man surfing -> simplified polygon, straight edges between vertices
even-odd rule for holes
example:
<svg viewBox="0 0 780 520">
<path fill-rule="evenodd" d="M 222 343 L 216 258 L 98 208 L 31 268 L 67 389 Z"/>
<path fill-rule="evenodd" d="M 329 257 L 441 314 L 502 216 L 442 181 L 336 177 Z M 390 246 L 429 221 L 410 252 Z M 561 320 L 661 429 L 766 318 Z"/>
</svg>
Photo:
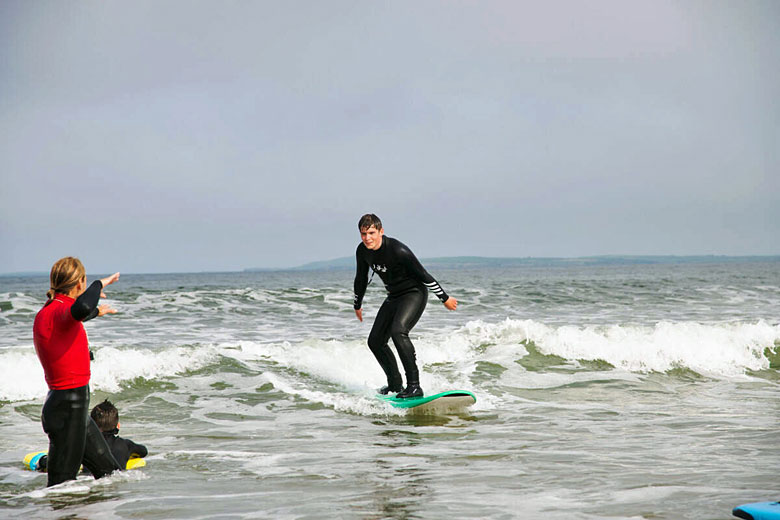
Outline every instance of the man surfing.
<svg viewBox="0 0 780 520">
<path fill-rule="evenodd" d="M 437 282 L 424 268 L 409 248 L 398 240 L 384 235 L 381 219 L 373 214 L 365 214 L 358 223 L 362 243 L 358 245 L 356 253 L 357 268 L 354 284 L 354 307 L 357 318 L 362 322 L 362 301 L 369 281 L 368 272 L 369 268 L 381 278 L 387 291 L 387 296 L 378 312 L 368 338 L 368 345 L 387 377 L 387 385 L 378 390 L 382 394 L 397 393 L 396 398 L 422 397 L 423 393 L 419 383 L 419 377 L 414 347 L 409 337 L 410 330 L 414 327 L 424 311 L 430 290 L 441 300 L 448 310 L 457 309 L 457 299 L 448 296 Z M 404 389 L 395 358 L 387 343 L 391 337 L 405 371 L 407 385 Z"/>
</svg>

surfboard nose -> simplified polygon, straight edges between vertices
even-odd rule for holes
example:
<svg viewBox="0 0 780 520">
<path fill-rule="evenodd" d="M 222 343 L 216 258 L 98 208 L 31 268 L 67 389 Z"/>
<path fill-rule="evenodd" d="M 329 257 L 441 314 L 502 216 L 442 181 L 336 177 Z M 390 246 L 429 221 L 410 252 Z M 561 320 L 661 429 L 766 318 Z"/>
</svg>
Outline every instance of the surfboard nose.
<svg viewBox="0 0 780 520">
<path fill-rule="evenodd" d="M 733 516 L 747 520 L 780 520 L 780 502 L 759 502 L 757 503 L 753 503 L 741 505 L 734 508 L 732 512 Z"/>
</svg>

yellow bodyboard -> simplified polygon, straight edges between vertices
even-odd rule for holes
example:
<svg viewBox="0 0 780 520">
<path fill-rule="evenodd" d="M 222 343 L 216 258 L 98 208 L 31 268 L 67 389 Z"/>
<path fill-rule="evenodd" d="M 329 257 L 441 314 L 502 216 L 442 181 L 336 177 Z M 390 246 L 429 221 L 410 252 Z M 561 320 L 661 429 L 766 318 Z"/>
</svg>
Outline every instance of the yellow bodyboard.
<svg viewBox="0 0 780 520">
<path fill-rule="evenodd" d="M 137 458 L 130 458 L 127 463 L 126 468 L 127 470 L 141 468 L 147 465 L 145 459 L 139 457 Z"/>
<path fill-rule="evenodd" d="M 33 471 L 37 471 L 40 459 L 42 456 L 47 455 L 47 451 L 38 451 L 36 452 L 28 453 L 23 459 L 24 468 Z M 126 470 L 141 468 L 146 465 L 146 461 L 142 458 L 130 458 L 126 465 Z"/>
</svg>

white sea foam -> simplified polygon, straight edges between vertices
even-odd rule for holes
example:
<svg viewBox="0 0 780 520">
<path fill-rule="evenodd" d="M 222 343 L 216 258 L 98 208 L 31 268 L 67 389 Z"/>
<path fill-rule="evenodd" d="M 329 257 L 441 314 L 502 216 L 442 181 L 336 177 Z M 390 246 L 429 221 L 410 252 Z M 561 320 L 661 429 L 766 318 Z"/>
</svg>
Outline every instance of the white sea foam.
<svg viewBox="0 0 780 520">
<path fill-rule="evenodd" d="M 537 321 L 508 319 L 499 323 L 469 322 L 455 334 L 465 336 L 471 345 L 504 345 L 514 350 L 519 342 L 532 341 L 543 354 L 560 356 L 568 360 L 603 360 L 617 367 L 631 372 L 666 371 L 676 368 L 685 367 L 700 373 L 717 376 L 731 376 L 742 374 L 747 370 L 757 370 L 769 368 L 769 362 L 764 352 L 766 348 L 774 348 L 780 339 L 780 325 L 771 325 L 761 321 L 756 323 L 712 324 L 661 322 L 652 327 L 615 325 L 607 326 L 573 326 L 551 327 Z"/>
<path fill-rule="evenodd" d="M 122 383 L 138 378 L 153 379 L 171 377 L 186 371 L 197 369 L 213 361 L 218 355 L 217 348 L 213 347 L 175 347 L 154 351 L 143 349 L 119 349 L 106 347 L 99 350 L 91 368 L 91 390 L 118 391 Z M 29 349 L 8 349 L 0 351 L 0 400 L 14 401 L 44 398 L 48 390 L 42 368 L 31 346 Z"/>
<path fill-rule="evenodd" d="M 82 495 L 89 494 L 92 489 L 97 489 L 110 487 L 115 485 L 119 482 L 138 481 L 144 480 L 148 478 L 143 471 L 135 470 L 130 471 L 119 471 L 115 472 L 110 475 L 100 479 L 95 479 L 91 475 L 82 473 L 74 480 L 69 480 L 55 486 L 38 489 L 31 491 L 20 496 L 22 497 L 37 498 L 42 498 L 60 495 Z"/>
<path fill-rule="evenodd" d="M 142 349 L 119 349 L 108 347 L 100 349 L 92 366 L 92 373 L 91 384 L 93 388 L 113 392 L 118 391 L 122 383 L 136 378 L 155 379 L 173 376 L 189 370 L 194 370 L 202 367 L 214 361 L 218 355 L 217 349 L 212 346 L 203 346 L 199 347 L 175 347 L 153 351 Z"/>
<path fill-rule="evenodd" d="M 312 340 L 297 344 L 288 343 L 268 344 L 243 342 L 239 350 L 232 349 L 223 351 L 223 355 L 234 357 L 249 367 L 257 367 L 271 360 L 285 368 L 275 373 L 266 373 L 265 378 L 284 393 L 301 397 L 309 401 L 322 403 L 337 410 L 367 415 L 388 414 L 404 414 L 403 410 L 390 409 L 374 398 L 377 388 L 385 383 L 385 376 L 364 341 L 330 341 Z M 421 384 L 429 393 L 455 388 L 471 389 L 471 385 L 466 377 L 470 371 L 455 371 L 458 375 L 454 383 L 450 374 L 439 374 L 434 370 L 421 370 Z M 469 358 L 465 347 L 461 357 L 436 345 L 426 358 L 436 363 L 450 362 L 454 359 Z M 338 385 L 342 388 L 335 391 L 312 388 L 312 378 Z M 484 407 L 489 401 L 478 400 Z M 293 369 L 297 373 L 290 373 L 285 369 Z M 422 344 L 418 350 L 426 350 Z M 420 360 L 425 366 L 426 360 Z"/>
<path fill-rule="evenodd" d="M 32 399 L 46 395 L 48 389 L 44 379 L 43 370 L 35 353 L 30 349 L 26 352 L 15 350 L 6 350 L 0 351 L 0 401 L 15 401 Z"/>
<path fill-rule="evenodd" d="M 273 383 L 274 387 L 288 394 L 299 396 L 309 401 L 321 403 L 334 409 L 340 411 L 356 413 L 362 415 L 403 415 L 405 411 L 388 407 L 373 397 L 376 391 L 365 389 L 359 394 L 340 392 L 329 392 L 313 390 L 298 381 L 293 381 L 285 377 L 274 375 L 269 375 L 269 380 Z"/>
<path fill-rule="evenodd" d="M 650 327 L 629 325 L 552 327 L 538 321 L 508 319 L 498 322 L 473 321 L 447 334 L 428 333 L 413 337 L 421 369 L 421 383 L 428 393 L 456 387 L 473 391 L 470 379 L 480 361 L 501 365 L 508 374 L 501 377 L 522 378 L 533 387 L 532 377 L 515 361 L 527 355 L 526 342 L 532 342 L 542 354 L 558 356 L 575 363 L 579 360 L 603 360 L 623 371 L 638 373 L 686 368 L 712 377 L 734 377 L 750 371 L 770 368 L 764 349 L 775 348 L 780 340 L 780 326 L 764 322 L 711 324 L 662 322 Z M 285 374 L 284 378 L 311 386 L 311 378 L 342 386 L 345 392 L 355 394 L 370 393 L 384 381 L 384 375 L 363 340 L 328 340 L 309 339 L 299 342 L 280 342 L 230 341 L 222 343 L 163 347 L 152 349 L 137 346 L 99 348 L 92 369 L 92 389 L 117 392 L 122 384 L 137 378 L 164 379 L 217 362 L 220 356 L 232 357 L 259 373 L 269 370 L 280 373 L 291 369 L 299 374 Z M 47 390 L 39 363 L 31 346 L 0 349 L 0 400 L 15 401 L 41 398 Z M 335 407 L 344 407 L 344 403 L 326 402 Z M 327 402 L 327 397 L 317 396 L 316 401 Z"/>
<path fill-rule="evenodd" d="M 312 340 L 297 344 L 283 342 L 275 344 L 266 344 L 251 342 L 242 342 L 240 349 L 223 350 L 223 355 L 233 357 L 251 368 L 259 368 L 260 364 L 267 365 L 269 359 L 287 369 L 292 369 L 298 373 L 268 373 L 264 376 L 276 388 L 287 394 L 300 396 L 310 401 L 319 402 L 338 410 L 364 414 L 384 413 L 384 407 L 373 398 L 374 391 L 378 384 L 384 382 L 384 375 L 368 349 L 363 342 L 347 342 Z M 311 389 L 311 377 L 341 386 L 344 390 L 335 392 Z"/>
</svg>

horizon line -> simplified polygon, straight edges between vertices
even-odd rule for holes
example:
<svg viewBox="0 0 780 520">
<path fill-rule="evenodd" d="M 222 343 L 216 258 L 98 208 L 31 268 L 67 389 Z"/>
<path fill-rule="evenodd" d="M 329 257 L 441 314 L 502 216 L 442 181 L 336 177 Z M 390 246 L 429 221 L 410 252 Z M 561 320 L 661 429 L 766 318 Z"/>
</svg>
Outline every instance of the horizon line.
<svg viewBox="0 0 780 520">
<path fill-rule="evenodd" d="M 500 261 L 517 260 L 533 260 L 552 261 L 557 260 L 568 261 L 602 259 L 684 259 L 688 258 L 715 259 L 780 259 L 780 254 L 740 255 L 714 254 L 653 254 L 649 255 L 635 254 L 604 254 L 598 255 L 574 256 L 570 257 L 564 256 L 514 256 L 500 257 L 469 255 L 463 255 L 428 257 L 421 258 L 420 261 L 434 261 L 462 259 L 496 260 Z M 246 267 L 241 269 L 215 270 L 169 271 L 148 271 L 126 272 L 127 275 L 156 274 L 221 274 L 272 271 L 296 271 L 319 264 L 325 264 L 352 259 L 352 255 L 324 260 L 317 260 L 293 266 L 281 267 Z M 27 276 L 46 276 L 48 271 L 14 271 L 12 272 L 1 272 L 0 277 Z M 99 271 L 92 274 L 103 274 Z"/>
</svg>

